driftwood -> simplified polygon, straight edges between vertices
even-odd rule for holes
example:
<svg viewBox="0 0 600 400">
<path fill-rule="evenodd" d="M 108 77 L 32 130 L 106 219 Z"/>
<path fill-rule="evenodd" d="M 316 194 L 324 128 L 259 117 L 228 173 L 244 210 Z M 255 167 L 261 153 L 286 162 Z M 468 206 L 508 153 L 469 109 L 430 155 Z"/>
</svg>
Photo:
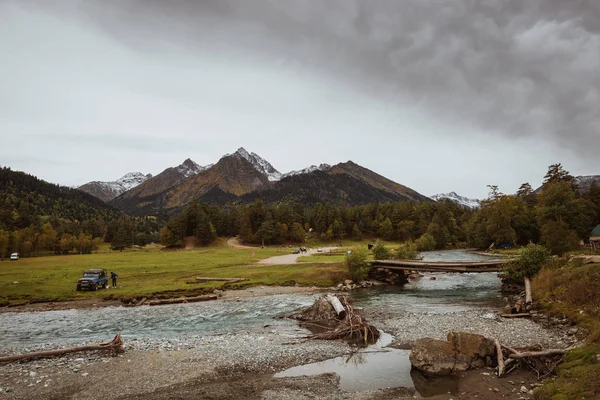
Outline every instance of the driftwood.
<svg viewBox="0 0 600 400">
<path fill-rule="evenodd" d="M 146 304 L 151 306 L 160 305 L 175 304 L 206 301 L 215 300 L 219 297 L 216 295 L 202 295 L 204 296 L 188 297 L 184 297 L 169 299 L 165 299 L 151 300 L 146 302 Z"/>
<path fill-rule="evenodd" d="M 561 356 L 568 351 L 573 349 L 576 347 L 572 347 L 563 349 L 551 349 L 536 351 L 520 351 L 502 344 L 496 338 L 492 339 L 495 343 L 498 361 L 498 376 L 500 377 L 504 375 L 507 367 L 512 364 L 523 360 L 527 366 L 537 372 L 540 377 L 540 373 L 538 370 L 540 365 L 549 370 L 545 375 L 549 374 L 559 364 L 560 360 L 553 363 L 549 369 L 548 366 L 548 362 L 538 361 L 538 367 L 534 366 L 535 362 L 531 359 L 542 359 L 545 357 L 550 357 Z M 502 349 L 508 350 L 509 355 L 505 360 Z M 516 364 L 509 372 L 518 366 Z"/>
<path fill-rule="evenodd" d="M 504 373 L 505 369 L 505 365 L 503 355 L 501 344 L 497 338 L 494 338 L 494 341 L 497 353 L 498 369 L 498 376 L 501 377 Z"/>
<path fill-rule="evenodd" d="M 337 314 L 339 319 L 344 319 L 346 316 L 346 311 L 337 296 L 329 295 L 329 294 L 325 296 L 326 300 L 330 303 L 336 312 Z"/>
<path fill-rule="evenodd" d="M 336 340 L 342 339 L 347 341 L 351 344 L 365 346 L 371 343 L 375 343 L 379 339 L 380 333 L 378 329 L 373 326 L 360 314 L 353 310 L 346 297 L 338 297 L 339 300 L 346 312 L 345 318 L 341 320 L 337 320 L 336 326 L 332 328 L 328 327 L 324 332 L 315 333 L 307 337 L 309 339 Z"/>
<path fill-rule="evenodd" d="M 533 316 L 529 313 L 516 313 L 514 314 L 502 314 L 499 316 L 506 318 L 529 318 Z"/>
<path fill-rule="evenodd" d="M 531 305 L 533 301 L 532 298 L 531 281 L 529 277 L 525 276 L 524 279 L 525 287 L 525 291 L 526 295 L 525 300 L 526 305 Z"/>
<path fill-rule="evenodd" d="M 24 354 L 0 357 L 0 363 L 21 360 L 59 356 L 71 353 L 89 351 L 109 351 L 114 355 L 123 351 L 123 342 L 119 333 L 118 332 L 112 341 L 104 343 L 80 346 L 62 349 L 35 352 Z"/>
<path fill-rule="evenodd" d="M 533 358 L 538 357 L 543 357 L 559 355 L 563 355 L 567 351 L 571 350 L 571 347 L 566 349 L 551 349 L 540 351 L 535 351 L 519 352 L 511 354 L 509 357 L 513 359 Z"/>
<path fill-rule="evenodd" d="M 247 280 L 247 278 L 225 278 L 205 277 L 197 277 L 195 278 L 198 283 L 205 282 L 213 281 L 234 282 L 239 282 Z"/>
</svg>

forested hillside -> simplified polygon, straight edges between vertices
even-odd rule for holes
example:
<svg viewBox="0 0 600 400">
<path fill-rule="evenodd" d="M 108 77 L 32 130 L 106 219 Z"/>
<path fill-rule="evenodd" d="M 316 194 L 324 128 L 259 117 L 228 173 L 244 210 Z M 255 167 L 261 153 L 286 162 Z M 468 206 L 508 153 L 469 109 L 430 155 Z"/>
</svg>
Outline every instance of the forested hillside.
<svg viewBox="0 0 600 400">
<path fill-rule="evenodd" d="M 0 168 L 0 256 L 5 257 L 9 252 L 17 251 L 23 256 L 45 253 L 67 253 L 71 252 L 88 253 L 97 248 L 111 230 L 116 232 L 120 227 L 129 234 L 128 242 L 133 242 L 138 234 L 146 235 L 158 231 L 158 225 L 149 219 L 134 220 L 95 197 L 81 191 L 49 183 L 23 172 L 13 171 L 9 168 Z M 143 241 L 152 239 L 141 237 Z"/>
<path fill-rule="evenodd" d="M 318 203 L 314 206 L 297 203 L 280 202 L 267 204 L 259 200 L 250 204 L 238 204 L 225 207 L 194 203 L 172 218 L 161 231 L 161 242 L 168 246 L 182 246 L 185 237 L 196 236 L 199 243 L 209 243 L 217 236 L 239 236 L 245 243 L 270 244 L 289 242 L 302 243 L 308 238 L 329 241 L 338 241 L 342 239 L 357 239 L 378 237 L 388 240 L 416 240 L 424 236 L 422 250 L 431 250 L 466 242 L 467 233 L 464 228 L 472 212 L 450 201 L 414 203 L 409 202 L 377 203 L 355 206 L 348 206 L 341 202 L 335 205 Z"/>
<path fill-rule="evenodd" d="M 239 236 L 244 242 L 268 244 L 290 242 L 302 243 L 308 238 L 332 241 L 343 239 L 379 238 L 401 241 L 414 240 L 420 250 L 441 249 L 459 244 L 479 248 L 526 245 L 530 242 L 542 243 L 556 255 L 580 248 L 580 243 L 586 242 L 593 227 L 600 223 L 600 186 L 594 185 L 582 195 L 577 189 L 577 181 L 557 163 L 549 167 L 542 190 L 536 195 L 529 184 L 523 184 L 515 195 L 502 194 L 496 186 L 490 186 L 490 196 L 481 202 L 481 209 L 470 210 L 448 200 L 440 202 L 388 202 L 350 206 L 341 201 L 334 205 L 326 203 L 301 203 L 284 196 L 282 201 L 269 197 L 270 204 L 259 200 L 249 204 L 235 204 L 224 207 L 194 203 L 172 219 L 161 231 L 161 242 L 168 246 L 182 246 L 185 237 L 195 236 L 200 243 L 209 243 L 217 236 Z M 305 194 L 318 201 L 317 187 Z M 304 177 L 292 176 L 281 181 L 293 182 Z M 314 171 L 325 180 L 328 175 L 320 171 Z"/>
<path fill-rule="evenodd" d="M 78 190 L 49 183 L 23 172 L 13 171 L 9 168 L 1 168 L 0 173 L 0 196 L 2 200 L 0 204 L 0 225 L 3 229 L 26 228 L 39 217 L 50 217 L 81 221 L 97 218 L 101 218 L 109 220 L 120 217 L 122 213 L 95 197 Z"/>
</svg>

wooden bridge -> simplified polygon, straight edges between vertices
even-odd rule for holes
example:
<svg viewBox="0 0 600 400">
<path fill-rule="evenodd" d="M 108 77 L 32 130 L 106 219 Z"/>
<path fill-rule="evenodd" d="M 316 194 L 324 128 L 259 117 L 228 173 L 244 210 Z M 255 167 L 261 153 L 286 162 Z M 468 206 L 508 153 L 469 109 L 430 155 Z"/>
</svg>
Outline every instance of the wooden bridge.
<svg viewBox="0 0 600 400">
<path fill-rule="evenodd" d="M 386 268 L 392 270 L 417 271 L 422 272 L 467 272 L 471 273 L 490 272 L 497 272 L 503 269 L 503 265 L 513 261 L 509 259 L 503 260 L 496 260 L 472 262 L 466 261 L 440 262 L 423 261 L 413 260 L 374 260 L 370 262 L 373 268 Z"/>
</svg>

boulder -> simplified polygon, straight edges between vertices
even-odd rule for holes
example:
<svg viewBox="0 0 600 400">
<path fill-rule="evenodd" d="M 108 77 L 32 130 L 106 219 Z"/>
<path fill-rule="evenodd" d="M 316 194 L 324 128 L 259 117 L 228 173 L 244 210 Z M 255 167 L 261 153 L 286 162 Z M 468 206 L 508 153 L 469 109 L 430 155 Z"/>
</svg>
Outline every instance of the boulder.
<svg viewBox="0 0 600 400">
<path fill-rule="evenodd" d="M 461 332 L 449 332 L 447 341 L 428 338 L 417 340 L 414 345 L 409 358 L 413 367 L 430 375 L 449 375 L 461 371 L 483 367 L 489 364 L 496 352 L 494 342 L 480 335 Z"/>
<path fill-rule="evenodd" d="M 452 343 L 456 353 L 456 360 L 455 371 L 462 371 L 470 369 L 481 368 L 485 366 L 486 357 L 491 356 L 495 354 L 495 345 L 493 341 L 488 339 L 481 335 L 462 332 L 450 332 L 447 337 L 448 342 Z"/>
<path fill-rule="evenodd" d="M 456 356 L 454 348 L 451 342 L 428 338 L 416 340 L 409 357 L 412 366 L 426 373 L 433 375 L 448 375 L 454 372 L 454 367 L 456 363 Z"/>
</svg>

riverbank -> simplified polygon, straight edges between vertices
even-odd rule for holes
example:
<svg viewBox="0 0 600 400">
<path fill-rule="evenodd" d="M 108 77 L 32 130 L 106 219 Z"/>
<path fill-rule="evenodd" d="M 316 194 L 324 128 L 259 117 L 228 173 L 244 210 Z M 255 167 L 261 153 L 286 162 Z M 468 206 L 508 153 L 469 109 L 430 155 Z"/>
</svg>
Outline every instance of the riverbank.
<svg viewBox="0 0 600 400">
<path fill-rule="evenodd" d="M 333 342 L 313 342 L 296 345 L 286 358 L 280 351 L 287 344 L 272 338 L 258 340 L 262 336 L 245 335 L 224 339 L 220 345 L 210 342 L 201 349 L 162 351 L 128 351 L 121 356 L 107 358 L 95 356 L 62 358 L 1 367 L 2 397 L 19 400 L 40 399 L 67 399 L 92 400 L 100 398 L 125 400 L 194 399 L 302 400 L 311 399 L 406 400 L 421 396 L 413 389 L 391 388 L 363 392 L 345 392 L 339 389 L 339 377 L 334 374 L 280 378 L 273 378 L 273 372 L 296 364 L 322 360 L 347 353 L 348 349 Z M 432 400 L 446 400 L 453 398 L 470 400 L 481 399 L 498 400 L 508 398 L 532 399 L 531 394 L 521 392 L 522 386 L 529 390 L 537 386 L 534 375 L 526 372 L 518 372 L 503 379 L 497 378 L 491 369 L 463 372 L 458 380 L 448 385 L 435 387 L 435 383 L 425 384 L 429 391 L 423 390 L 423 394 Z"/>
<path fill-rule="evenodd" d="M 600 290 L 600 264 L 583 264 L 583 260 L 574 258 L 568 262 L 568 258 L 555 260 L 543 267 L 541 271 L 535 276 L 532 282 L 534 297 L 546 312 L 572 324 L 578 324 L 573 330 L 586 337 L 585 345 L 565 355 L 563 364 L 557 368 L 558 377 L 544 385 L 537 393 L 539 400 L 548 400 L 558 398 L 575 398 L 596 399 L 600 398 L 600 298 L 598 294 Z"/>
<path fill-rule="evenodd" d="M 7 307 L 0 307 L 0 313 L 15 312 L 33 312 L 54 311 L 75 309 L 75 310 L 96 308 L 103 307 L 113 307 L 124 306 L 124 304 L 119 300 L 96 298 L 68 300 L 58 302 L 49 302 L 25 304 Z M 260 285 L 242 289 L 237 289 L 213 290 L 223 299 L 239 299 L 251 297 L 303 293 L 317 293 L 326 291 L 331 289 L 314 286 L 264 286 Z"/>
<path fill-rule="evenodd" d="M 273 378 L 274 373 L 295 366 L 350 355 L 355 350 L 343 343 L 334 341 L 307 341 L 303 338 L 309 333 L 290 320 L 261 324 L 248 324 L 210 334 L 188 332 L 168 335 L 157 334 L 150 337 L 125 335 L 125 353 L 116 357 L 88 354 L 4 365 L 0 367 L 0 385 L 8 399 L 96 399 L 100 396 L 105 399 L 238 399 L 242 392 L 247 399 L 413 399 L 414 388 L 383 389 L 369 392 L 344 392 L 339 389 L 338 377 L 332 374 L 294 378 Z M 504 343 L 513 346 L 536 343 L 558 346 L 564 342 L 561 334 L 541 328 L 530 320 L 497 320 L 488 316 L 493 309 L 482 307 L 462 311 L 428 312 L 409 312 L 374 304 L 363 310 L 374 325 L 395 336 L 394 347 L 409 347 L 413 340 L 423 337 L 443 338 L 451 330 L 476 332 L 499 337 Z M 518 394 L 522 385 L 529 390 L 535 382 L 535 377 L 527 373 L 512 374 L 502 379 L 495 378 L 492 369 L 467 372 L 449 389 L 457 399 L 500 399 L 504 396 L 531 398 L 528 394 Z M 265 300 L 271 316 L 278 314 L 271 304 L 279 304 L 286 296 L 271 294 L 274 288 L 246 289 L 243 295 L 226 297 L 207 304 L 200 303 L 163 307 L 145 307 L 142 314 L 167 311 L 169 315 L 178 310 L 192 310 L 191 315 L 212 313 L 236 305 L 232 312 L 237 313 L 237 304 L 249 313 Z M 284 288 L 296 292 L 288 295 L 309 304 L 315 296 L 303 291 L 309 288 Z M 74 312 L 58 313 L 57 318 L 68 318 L 71 324 L 79 324 Z M 12 352 L 39 350 L 40 346 L 22 345 L 13 347 Z M 22 322 L 29 317 L 43 317 L 45 313 L 12 314 Z M 119 310 L 128 313 L 132 310 L 119 307 L 100 314 L 109 317 Z M 445 391 L 430 397 L 435 400 L 449 399 Z M 14 320 L 4 319 L 6 323 L 13 324 Z M 425 387 L 437 386 L 426 382 Z M 140 318 L 140 313 L 129 318 Z"/>
</svg>

